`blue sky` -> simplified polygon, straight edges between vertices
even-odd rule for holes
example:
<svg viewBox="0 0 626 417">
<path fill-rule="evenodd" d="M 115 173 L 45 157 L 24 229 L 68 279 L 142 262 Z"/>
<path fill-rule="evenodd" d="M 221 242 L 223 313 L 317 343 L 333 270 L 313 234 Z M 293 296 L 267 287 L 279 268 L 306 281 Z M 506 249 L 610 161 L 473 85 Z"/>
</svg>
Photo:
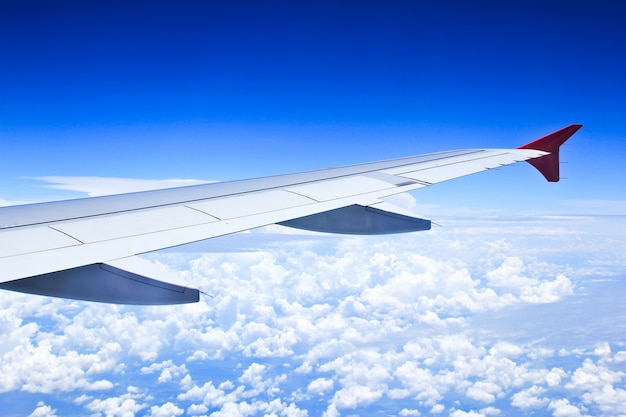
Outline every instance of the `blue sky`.
<svg viewBox="0 0 626 417">
<path fill-rule="evenodd" d="M 626 364 L 625 311 L 620 305 L 625 275 L 626 151 L 626 45 L 625 6 L 619 1 L 569 2 L 183 2 L 72 2 L 5 1 L 0 4 L 0 204 L 80 197 L 109 190 L 126 191 L 132 180 L 224 180 L 285 173 L 451 149 L 482 147 L 516 147 L 573 122 L 585 125 L 562 151 L 564 181 L 550 185 L 526 163 L 425 188 L 402 201 L 443 226 L 427 233 L 370 238 L 292 234 L 272 227 L 150 257 L 215 295 L 193 306 L 157 308 L 116 307 L 1 292 L 0 406 L 16 415 L 237 415 L 352 415 L 384 411 L 390 415 L 525 415 L 531 412 L 567 416 L 624 414 Z"/>
<path fill-rule="evenodd" d="M 156 2 L 152 3 L 64 2 L 52 5 L 45 2 L 4 2 L 1 29 L 4 64 L 0 69 L 0 138 L 3 144 L 2 199 L 20 193 L 10 183 L 20 177 L 54 175 L 91 175 L 128 177 L 226 179 L 322 167 L 463 147 L 512 147 L 571 123 L 585 124 L 568 158 L 580 170 L 592 165 L 594 175 L 606 174 L 622 148 L 625 81 L 624 30 L 620 3 L 511 2 L 441 2 L 377 2 L 277 3 L 233 2 L 218 4 Z"/>
</svg>

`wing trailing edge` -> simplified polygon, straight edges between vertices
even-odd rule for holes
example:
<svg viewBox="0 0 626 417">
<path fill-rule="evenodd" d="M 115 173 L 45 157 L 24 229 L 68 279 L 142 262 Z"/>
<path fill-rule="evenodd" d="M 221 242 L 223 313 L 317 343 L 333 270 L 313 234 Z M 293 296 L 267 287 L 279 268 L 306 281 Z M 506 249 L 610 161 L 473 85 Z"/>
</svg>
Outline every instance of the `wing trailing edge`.
<svg viewBox="0 0 626 417">
<path fill-rule="evenodd" d="M 404 210 L 389 203 L 382 202 L 366 206 L 356 204 L 278 223 L 284 226 L 318 232 L 363 235 L 371 235 L 401 233 L 430 230 L 431 226 L 430 220 L 419 218 Z"/>
<path fill-rule="evenodd" d="M 199 301 L 199 290 L 177 283 L 147 277 L 145 272 L 139 273 L 113 266 L 115 262 L 107 263 L 96 263 L 16 280 L 0 283 L 0 288 L 15 291 L 32 294 L 106 303 L 144 305 L 162 305 L 191 303 Z M 121 260 L 116 264 L 123 265 L 146 265 L 150 262 L 133 257 Z"/>
<path fill-rule="evenodd" d="M 545 136 L 529 143 L 521 146 L 517 149 L 531 149 L 549 152 L 549 154 L 536 158 L 527 160 L 527 162 L 534 166 L 549 182 L 558 182 L 560 178 L 559 161 L 559 154 L 560 146 L 583 126 L 580 124 L 573 124 Z"/>
</svg>

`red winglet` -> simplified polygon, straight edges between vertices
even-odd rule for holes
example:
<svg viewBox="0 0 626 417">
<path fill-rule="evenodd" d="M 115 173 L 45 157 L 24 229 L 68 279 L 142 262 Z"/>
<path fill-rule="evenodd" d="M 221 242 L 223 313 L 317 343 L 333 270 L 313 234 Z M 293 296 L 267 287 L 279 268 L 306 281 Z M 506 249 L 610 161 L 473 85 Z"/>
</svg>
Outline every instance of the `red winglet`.
<svg viewBox="0 0 626 417">
<path fill-rule="evenodd" d="M 559 173 L 559 149 L 561 145 L 583 126 L 579 124 L 573 124 L 545 136 L 529 143 L 519 147 L 518 149 L 532 149 L 550 152 L 550 154 L 526 161 L 532 165 L 543 174 L 544 177 L 550 182 L 558 182 L 560 178 Z"/>
</svg>

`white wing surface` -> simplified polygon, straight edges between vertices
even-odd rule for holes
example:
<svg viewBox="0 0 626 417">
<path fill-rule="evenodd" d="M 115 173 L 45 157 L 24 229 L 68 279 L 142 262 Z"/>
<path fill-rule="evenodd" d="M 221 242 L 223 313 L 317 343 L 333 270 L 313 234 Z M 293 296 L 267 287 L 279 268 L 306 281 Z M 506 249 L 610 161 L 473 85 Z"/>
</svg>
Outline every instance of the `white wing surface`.
<svg viewBox="0 0 626 417">
<path fill-rule="evenodd" d="M 199 291 L 176 281 L 176 277 L 162 277 L 159 272 L 149 271 L 135 255 L 272 224 L 333 233 L 364 234 L 397 233 L 430 229 L 430 223 L 383 201 L 384 197 L 417 189 L 462 176 L 522 161 L 528 160 L 551 181 L 558 181 L 558 147 L 579 129 L 581 125 L 572 125 L 516 149 L 478 149 L 451 151 L 308 172 L 253 179 L 99 197 L 0 208 L 0 288 L 31 293 L 102 302 L 137 304 L 172 304 L 198 301 Z"/>
</svg>

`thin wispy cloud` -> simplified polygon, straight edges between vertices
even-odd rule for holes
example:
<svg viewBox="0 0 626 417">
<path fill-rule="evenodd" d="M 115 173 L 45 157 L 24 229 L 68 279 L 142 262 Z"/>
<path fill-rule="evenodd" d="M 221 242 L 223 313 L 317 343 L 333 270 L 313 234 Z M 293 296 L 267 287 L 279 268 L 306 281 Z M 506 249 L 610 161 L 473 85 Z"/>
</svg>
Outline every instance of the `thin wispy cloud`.
<svg viewBox="0 0 626 417">
<path fill-rule="evenodd" d="M 132 192 L 152 190 L 185 186 L 210 183 L 216 181 L 211 181 L 192 179 L 165 179 L 161 180 L 108 177 L 82 176 L 46 176 L 42 177 L 31 178 L 48 183 L 46 187 L 56 189 L 81 192 L 86 194 L 91 197 Z"/>
</svg>

